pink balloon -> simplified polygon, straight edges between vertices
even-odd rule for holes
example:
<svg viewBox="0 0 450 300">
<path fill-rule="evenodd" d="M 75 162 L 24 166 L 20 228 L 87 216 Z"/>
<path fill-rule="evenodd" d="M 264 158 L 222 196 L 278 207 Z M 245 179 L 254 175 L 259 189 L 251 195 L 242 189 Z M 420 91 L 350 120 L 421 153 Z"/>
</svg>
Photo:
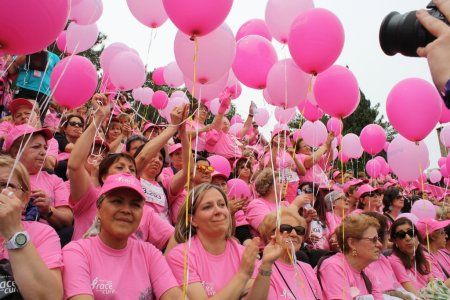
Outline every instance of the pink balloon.
<svg viewBox="0 0 450 300">
<path fill-rule="evenodd" d="M 290 108 L 284 109 L 280 107 L 276 107 L 275 110 L 275 119 L 281 123 L 285 123 L 286 124 L 291 121 L 295 114 L 296 113 L 295 108 Z"/>
<path fill-rule="evenodd" d="M 339 136 L 342 132 L 343 128 L 343 123 L 340 119 L 333 117 L 331 117 L 327 122 L 327 129 L 329 132 L 333 132 L 335 136 Z"/>
<path fill-rule="evenodd" d="M 441 115 L 439 121 L 441 124 L 450 122 L 450 109 L 449 109 L 444 105 L 442 105 L 442 110 Z"/>
<path fill-rule="evenodd" d="M 164 109 L 165 115 L 168 117 L 165 117 L 168 122 L 171 122 L 171 119 L 170 114 L 175 107 L 180 107 L 184 105 L 190 103 L 188 102 L 190 101 L 183 97 L 177 97 L 173 98 L 170 98 L 167 105 Z"/>
<path fill-rule="evenodd" d="M 211 155 L 213 156 L 209 156 L 207 159 L 214 168 L 216 170 L 227 177 L 229 177 L 229 176 L 231 172 L 231 166 L 228 160 L 222 156 L 218 155 Z"/>
<path fill-rule="evenodd" d="M 363 152 L 363 149 L 361 145 L 359 137 L 355 134 L 351 133 L 345 135 L 342 139 L 341 144 L 341 148 L 343 152 L 347 157 L 352 158 L 360 158 Z"/>
<path fill-rule="evenodd" d="M 236 114 L 237 115 L 235 115 L 231 118 L 230 123 L 232 125 L 238 123 L 244 123 L 244 122 L 241 116 Z"/>
<path fill-rule="evenodd" d="M 390 170 L 389 166 L 385 160 L 382 156 L 378 156 L 374 158 L 380 165 L 381 167 L 381 175 L 386 176 L 390 173 Z"/>
<path fill-rule="evenodd" d="M 111 62 L 109 68 L 111 82 L 120 90 L 124 91 L 131 90 L 144 84 L 146 79 L 145 67 L 140 57 L 133 52 L 129 51 L 125 52 L 122 52 L 116 55 Z"/>
<path fill-rule="evenodd" d="M 301 136 L 307 145 L 315 147 L 319 147 L 321 145 L 326 141 L 327 137 L 327 131 L 325 126 L 322 122 L 318 121 L 313 122 L 307 121 L 301 126 L 300 132 Z"/>
<path fill-rule="evenodd" d="M 236 179 L 232 179 L 227 182 L 227 195 L 229 199 L 234 198 L 240 199 L 241 198 L 248 198 L 252 197 L 252 194 L 248 184 L 244 181 L 242 179 L 234 178 Z"/>
<path fill-rule="evenodd" d="M 386 153 L 390 144 L 390 142 L 385 142 L 384 147 L 383 145 L 383 149 Z"/>
<path fill-rule="evenodd" d="M 195 52 L 195 42 L 191 40 L 189 36 L 178 30 L 175 38 L 174 47 L 176 61 L 184 75 L 192 81 L 194 81 L 194 64 L 196 67 L 196 83 L 207 84 L 212 83 L 222 78 L 231 67 L 236 50 L 236 46 L 235 39 L 231 30 L 228 25 L 222 24 L 221 26 L 209 34 L 203 37 L 197 38 L 198 48 L 198 54 L 195 63 L 193 59 Z"/>
<path fill-rule="evenodd" d="M 187 98 L 187 97 L 184 91 L 177 90 L 173 92 L 170 97 L 172 98 L 177 97 Z"/>
<path fill-rule="evenodd" d="M 241 123 L 238 123 L 231 125 L 229 131 L 229 133 L 235 136 L 239 136 L 239 135 L 243 128 L 243 124 Z"/>
<path fill-rule="evenodd" d="M 109 66 L 114 57 L 118 54 L 125 51 L 129 51 L 130 49 L 128 46 L 122 43 L 113 43 L 106 47 L 102 52 L 100 56 L 100 65 L 104 72 L 104 74 L 109 74 Z"/>
<path fill-rule="evenodd" d="M 132 96 L 135 101 L 139 101 L 139 103 L 142 99 L 142 92 L 143 88 L 141 87 L 139 87 L 132 90 Z"/>
<path fill-rule="evenodd" d="M 10 54 L 29 54 L 37 52 L 50 45 L 58 36 L 63 31 L 66 24 L 69 12 L 69 0 L 54 1 L 52 0 L 17 0 L 13 1 L 2 1 L 2 11 L 0 19 L 0 55 L 5 53 Z"/>
<path fill-rule="evenodd" d="M 241 83 L 251 88 L 260 89 L 264 89 L 266 86 L 266 81 L 268 73 L 277 60 L 277 54 L 271 43 L 266 39 L 260 36 L 251 35 L 242 38 L 237 43 L 236 54 L 232 66 L 234 73 Z"/>
<path fill-rule="evenodd" d="M 66 49 L 66 30 L 62 31 L 56 40 L 57 49 L 63 53 L 64 53 Z"/>
<path fill-rule="evenodd" d="M 312 122 L 319 120 L 323 115 L 323 112 L 319 107 L 315 106 L 308 101 L 304 100 L 299 103 L 297 107 L 299 111 L 305 118 L 306 119 Z"/>
<path fill-rule="evenodd" d="M 446 164 L 446 169 L 449 170 L 450 170 L 450 155 L 449 153 L 446 159 L 446 163 L 445 166 Z"/>
<path fill-rule="evenodd" d="M 339 19 L 331 12 L 322 8 L 313 8 L 299 15 L 294 21 L 290 30 L 288 45 L 292 57 L 299 67 L 304 71 L 311 74 L 315 74 L 320 73 L 332 66 L 339 56 L 343 48 L 344 44 L 345 36 L 343 27 Z"/>
<path fill-rule="evenodd" d="M 441 130 L 440 135 L 440 140 L 445 147 L 448 148 L 450 147 L 450 125 L 447 125 Z"/>
<path fill-rule="evenodd" d="M 285 59 L 275 63 L 270 70 L 267 76 L 267 91 L 269 94 L 273 105 L 290 108 L 297 106 L 301 100 L 305 99 L 307 94 L 311 76 L 303 72 L 295 63 L 292 59 Z"/>
<path fill-rule="evenodd" d="M 164 79 L 164 67 L 159 67 L 154 70 L 152 74 L 152 81 L 157 85 L 165 85 L 166 83 Z"/>
<path fill-rule="evenodd" d="M 98 21 L 101 16 L 103 12 L 103 5 L 102 0 L 81 0 L 78 4 L 72 3 L 70 13 L 69 19 L 81 25 L 87 25 L 92 24 Z"/>
<path fill-rule="evenodd" d="M 209 102 L 209 108 L 210 112 L 214 115 L 217 115 L 219 110 L 220 104 L 220 100 L 217 98 L 214 99 L 210 101 Z M 229 112 L 230 108 L 228 108 L 225 112 L 226 115 Z"/>
<path fill-rule="evenodd" d="M 74 55 L 63 59 L 55 66 L 55 67 L 51 75 L 50 82 L 50 86 L 53 93 L 53 96 L 58 105 L 71 109 L 79 107 L 87 102 L 93 95 L 97 87 L 98 79 L 96 68 L 94 66 L 87 58 L 80 56 Z"/>
<path fill-rule="evenodd" d="M 441 167 L 441 166 L 446 164 L 447 157 L 446 159 L 446 157 L 443 157 L 439 158 L 438 162 L 438 166 Z"/>
<path fill-rule="evenodd" d="M 152 103 L 152 99 L 154 94 L 154 92 L 151 88 L 147 87 L 145 87 L 142 89 L 141 96 L 141 103 L 144 105 L 149 105 Z"/>
<path fill-rule="evenodd" d="M 380 176 L 381 174 L 381 167 L 378 161 L 374 159 L 370 159 L 366 164 L 366 171 L 368 175 L 372 178 L 376 178 Z"/>
<path fill-rule="evenodd" d="M 340 161 L 344 163 L 346 163 L 351 159 L 348 156 L 340 151 L 338 156 Z"/>
<path fill-rule="evenodd" d="M 392 141 L 389 146 L 387 153 L 387 157 L 389 165 L 393 172 L 396 174 L 399 179 L 406 181 L 413 181 L 417 179 L 427 167 L 428 151 L 425 144 L 421 142 L 417 145 L 415 143 L 408 140 L 400 135 L 397 135 Z"/>
<path fill-rule="evenodd" d="M 262 127 L 266 125 L 270 117 L 268 111 L 264 108 L 258 108 L 257 111 L 254 116 L 254 120 L 257 125 Z"/>
<path fill-rule="evenodd" d="M 417 200 L 412 206 L 411 209 L 411 213 L 415 215 L 415 216 L 419 218 L 419 220 L 434 219 L 436 218 L 436 210 L 432 202 L 431 202 L 427 200 L 419 199 L 421 200 Z"/>
<path fill-rule="evenodd" d="M 265 14 L 265 19 L 270 31 L 275 38 L 280 42 L 287 45 L 292 24 L 297 16 L 302 13 L 310 9 L 314 8 L 314 4 L 312 0 L 269 0 L 266 7 Z"/>
<path fill-rule="evenodd" d="M 222 24 L 227 16 L 233 4 L 233 0 L 216 0 L 212 1 L 206 0 L 163 0 L 164 7 L 167 14 L 176 27 L 189 36 L 202 36 L 206 35 L 214 30 Z"/>
<path fill-rule="evenodd" d="M 191 94 L 194 93 L 194 97 L 199 99 L 203 101 L 209 101 L 220 96 L 221 93 L 225 90 L 227 82 L 228 74 L 225 74 L 222 78 L 212 83 L 208 84 L 198 84 L 200 83 L 195 84 L 195 90 L 193 90 L 193 83 L 188 78 L 184 78 L 186 87 Z"/>
<path fill-rule="evenodd" d="M 251 19 L 243 24 L 239 29 L 236 35 L 236 41 L 237 41 L 243 37 L 250 35 L 258 35 L 263 37 L 270 41 L 272 40 L 272 36 L 270 33 L 264 20 L 258 19 Z"/>
<path fill-rule="evenodd" d="M 99 33 L 99 31 L 96 24 L 84 25 L 79 25 L 73 22 L 69 24 L 66 33 L 66 53 L 73 54 L 77 54 L 87 50 L 94 46 L 97 40 Z"/>
<path fill-rule="evenodd" d="M 382 151 L 386 140 L 386 134 L 384 130 L 380 125 L 376 124 L 369 124 L 364 127 L 360 134 L 360 138 L 361 144 L 364 150 L 371 155 L 375 155 Z"/>
<path fill-rule="evenodd" d="M 415 215 L 411 213 L 402 213 L 397 216 L 396 220 L 400 218 L 404 218 L 402 217 L 409 219 L 415 226 L 416 224 L 419 220 L 419 218 Z"/>
<path fill-rule="evenodd" d="M 157 90 L 159 91 L 154 92 L 151 105 L 157 109 L 163 109 L 167 106 L 168 102 L 168 98 L 167 94 L 163 91 L 161 90 Z"/>
<path fill-rule="evenodd" d="M 441 165 L 439 170 L 442 175 L 444 178 L 448 178 L 449 176 L 449 174 L 447 170 L 446 164 L 442 164 L 444 165 Z"/>
<path fill-rule="evenodd" d="M 168 17 L 165 10 L 161 0 L 144 0 L 146 1 L 138 0 L 127 0 L 127 4 L 131 12 L 136 19 L 142 24 L 151 28 L 156 28 L 162 25 L 166 21 Z"/>
<path fill-rule="evenodd" d="M 388 118 L 393 127 L 403 136 L 412 141 L 419 141 L 424 139 L 435 127 L 440 117 L 442 109 L 442 99 L 435 87 L 423 79 L 415 78 L 410 78 L 401 81 L 397 84 L 394 87 L 390 92 L 387 99 L 386 108 Z"/>
<path fill-rule="evenodd" d="M 176 62 L 171 62 L 164 68 L 163 77 L 164 75 L 164 80 L 168 86 L 173 87 L 173 88 L 181 86 L 184 82 L 183 74 L 178 66 Z"/>
<path fill-rule="evenodd" d="M 355 111 L 359 103 L 360 97 L 360 93 L 357 80 L 351 71 L 344 67 L 338 65 L 334 65 L 322 73 L 318 75 L 314 87 L 315 98 L 319 106 L 323 111 L 331 116 L 339 118 L 345 118 Z"/>
<path fill-rule="evenodd" d="M 442 178 L 442 175 L 439 170 L 432 170 L 429 175 L 430 182 L 434 184 L 435 183 L 440 182 Z"/>
</svg>

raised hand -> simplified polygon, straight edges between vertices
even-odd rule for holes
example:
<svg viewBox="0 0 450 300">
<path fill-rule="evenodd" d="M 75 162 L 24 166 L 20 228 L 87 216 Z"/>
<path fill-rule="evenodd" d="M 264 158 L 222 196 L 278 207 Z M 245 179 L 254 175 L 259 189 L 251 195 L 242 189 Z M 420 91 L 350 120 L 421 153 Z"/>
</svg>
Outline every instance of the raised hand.
<svg viewBox="0 0 450 300">
<path fill-rule="evenodd" d="M 260 238 L 256 237 L 252 239 L 252 241 L 247 244 L 243 253 L 240 266 L 240 272 L 245 275 L 249 277 L 252 276 L 253 273 L 256 260 L 258 258 L 259 248 Z"/>
<path fill-rule="evenodd" d="M 15 195 L 11 188 L 5 188 L 0 194 L 0 234 L 4 240 L 8 240 L 16 233 L 23 230 L 21 223 L 22 203 Z"/>
</svg>

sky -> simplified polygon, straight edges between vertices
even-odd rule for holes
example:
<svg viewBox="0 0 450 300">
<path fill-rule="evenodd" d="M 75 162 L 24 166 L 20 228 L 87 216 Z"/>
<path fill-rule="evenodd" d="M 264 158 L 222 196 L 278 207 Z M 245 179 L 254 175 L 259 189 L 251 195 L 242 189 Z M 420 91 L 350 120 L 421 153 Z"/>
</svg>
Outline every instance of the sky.
<svg viewBox="0 0 450 300">
<path fill-rule="evenodd" d="M 387 120 L 385 107 L 386 99 L 389 92 L 395 84 L 404 79 L 412 77 L 419 77 L 432 83 L 426 60 L 422 58 L 411 58 L 398 55 L 388 56 L 383 53 L 379 45 L 378 37 L 380 24 L 385 16 L 392 11 L 403 13 L 425 7 L 429 1 L 409 0 L 378 0 L 374 1 L 364 0 L 314 0 L 315 6 L 325 8 L 336 14 L 341 21 L 345 31 L 345 43 L 344 48 L 336 64 L 347 65 L 357 78 L 360 88 L 373 105 L 380 103 L 380 112 Z M 168 20 L 154 32 L 149 28 L 141 24 L 134 18 L 129 10 L 125 0 L 105 0 L 103 15 L 97 23 L 100 30 L 108 36 L 106 45 L 116 42 L 122 42 L 137 50 L 144 62 L 148 64 L 148 70 L 152 70 L 157 67 L 164 66 L 175 60 L 173 49 L 174 38 L 177 31 L 176 27 Z M 264 19 L 267 0 L 235 0 L 230 13 L 225 21 L 231 28 L 235 34 L 241 25 L 247 21 L 254 18 Z M 259 107 L 264 107 L 273 113 L 273 109 L 264 100 L 261 90 L 255 90 L 243 86 L 243 91 L 240 97 L 233 101 L 239 114 L 246 118 L 251 100 Z M 437 167 L 437 161 L 440 156 L 437 134 L 434 130 L 425 140 L 430 153 L 431 167 Z M 278 54 L 278 59 L 290 58 L 288 49 L 274 39 L 273 44 Z M 267 135 L 276 123 L 275 117 L 271 113 L 271 119 L 262 132 Z M 150 55 L 147 55 L 147 50 L 151 40 Z"/>
</svg>

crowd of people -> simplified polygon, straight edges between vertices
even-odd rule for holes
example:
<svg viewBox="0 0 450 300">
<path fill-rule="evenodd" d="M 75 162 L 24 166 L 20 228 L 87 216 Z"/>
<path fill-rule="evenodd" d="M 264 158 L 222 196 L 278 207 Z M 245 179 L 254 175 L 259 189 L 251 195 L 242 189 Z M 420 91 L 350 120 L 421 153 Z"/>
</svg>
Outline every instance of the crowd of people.
<svg viewBox="0 0 450 300">
<path fill-rule="evenodd" d="M 450 292 L 450 191 L 438 195 L 430 189 L 431 184 L 403 185 L 390 175 L 372 179 L 352 170 L 338 169 L 333 161 L 332 143 L 336 136 L 330 132 L 325 144 L 314 150 L 286 126 L 276 126 L 266 142 L 253 118 L 254 106 L 250 106 L 247 117 L 239 133 L 230 133 L 230 122 L 225 115 L 231 101 L 229 93 L 222 93 L 219 110 L 211 124 L 207 124 L 209 112 L 205 105 L 175 107 L 170 114 L 169 124 L 144 122 L 120 100 L 98 92 L 85 106 L 65 112 L 50 99 L 49 76 L 59 57 L 45 50 L 34 55 L 18 57 L 10 64 L 7 56 L 2 58 L 2 119 L 0 133 L 3 153 L 0 158 L 0 299 L 270 299 L 449 299 Z M 450 27 L 420 10 L 416 15 L 421 23 L 439 38 L 417 52 L 427 58 L 437 88 L 442 91 L 450 75 Z M 418 218 L 410 213 L 412 204 L 423 198 L 436 206 L 435 218 Z M 450 18 L 450 1 L 437 1 L 443 14 Z M 231 171 L 227 174 L 210 156 L 221 156 Z M 35 63 L 44 57 L 45 65 Z"/>
</svg>

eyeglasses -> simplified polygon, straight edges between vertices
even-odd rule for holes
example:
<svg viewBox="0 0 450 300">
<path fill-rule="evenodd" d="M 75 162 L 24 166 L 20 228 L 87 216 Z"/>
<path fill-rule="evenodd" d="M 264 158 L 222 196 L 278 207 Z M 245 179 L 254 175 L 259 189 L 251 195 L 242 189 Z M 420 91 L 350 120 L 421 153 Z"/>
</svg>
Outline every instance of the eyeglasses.
<svg viewBox="0 0 450 300">
<path fill-rule="evenodd" d="M 84 124 L 80 122 L 68 122 L 68 126 L 69 125 L 73 127 L 76 127 L 81 128 L 85 125 Z"/>
<path fill-rule="evenodd" d="M 415 232 L 411 227 L 409 230 L 405 231 L 399 231 L 395 233 L 395 237 L 401 239 L 402 239 L 406 238 L 406 234 L 407 235 L 412 238 L 416 237 L 415 236 Z"/>
<path fill-rule="evenodd" d="M 214 172 L 214 167 L 210 166 L 201 165 L 197 165 L 196 170 L 197 168 L 197 171 L 204 173 L 210 173 Z"/>
<path fill-rule="evenodd" d="M 380 244 L 382 242 L 379 236 L 377 235 L 378 236 L 370 237 L 365 237 L 357 238 L 361 240 L 366 240 L 370 241 L 374 244 L 376 244 L 379 240 Z"/>
<path fill-rule="evenodd" d="M 7 184 L 7 182 L 0 182 L 0 190 L 2 190 L 9 187 L 10 188 L 16 191 L 19 190 L 23 191 L 24 192 L 25 192 L 24 188 L 19 184 L 15 184 L 11 183 Z"/>
<path fill-rule="evenodd" d="M 300 236 L 304 236 L 306 233 L 306 229 L 302 226 L 293 226 L 286 224 L 281 224 L 280 227 L 280 231 L 281 233 L 288 232 L 286 233 L 291 233 L 293 229 L 295 230 L 296 234 Z"/>
</svg>

